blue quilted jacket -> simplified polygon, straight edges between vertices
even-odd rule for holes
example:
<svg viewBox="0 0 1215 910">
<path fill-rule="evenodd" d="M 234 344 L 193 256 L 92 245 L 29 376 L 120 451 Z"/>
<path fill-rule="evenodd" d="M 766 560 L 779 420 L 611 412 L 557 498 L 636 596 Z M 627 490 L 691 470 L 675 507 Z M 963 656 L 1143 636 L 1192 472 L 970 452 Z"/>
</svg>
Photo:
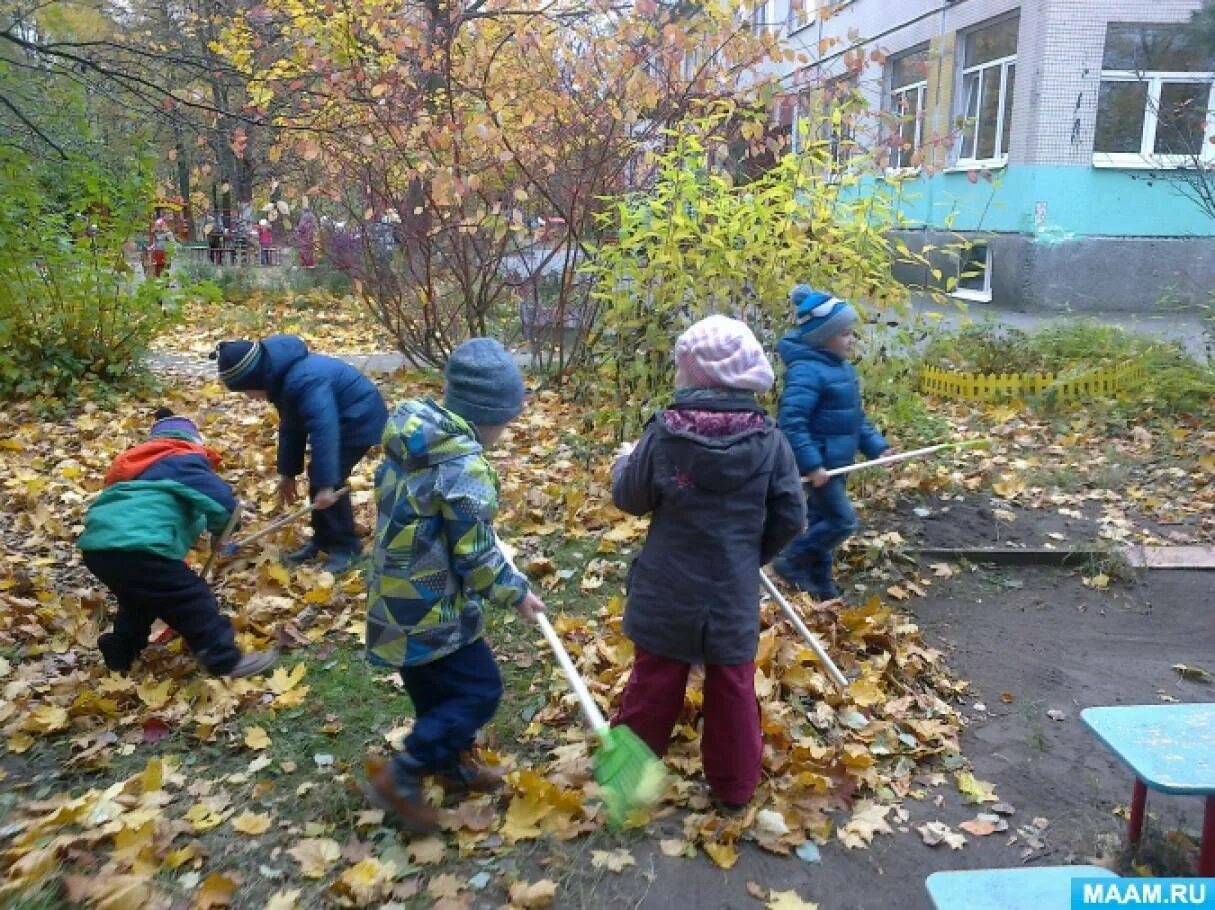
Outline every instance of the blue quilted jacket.
<svg viewBox="0 0 1215 910">
<path fill-rule="evenodd" d="M 778 421 L 794 452 L 799 472 L 804 475 L 819 468 L 832 469 L 853 463 L 858 449 L 870 458 L 877 457 L 888 447 L 888 443 L 866 417 L 863 410 L 859 377 L 851 364 L 833 353 L 804 344 L 796 332 L 790 332 L 778 343 L 777 350 L 786 366 L 785 384 L 781 397 Z"/>
<path fill-rule="evenodd" d="M 339 481 L 339 451 L 344 448 L 354 448 L 379 444 L 387 419 L 387 408 L 376 386 L 356 368 L 338 359 L 310 352 L 304 342 L 296 336 L 282 335 L 263 339 L 262 344 L 267 362 L 264 368 L 267 394 L 280 416 L 277 470 L 280 475 L 295 477 L 303 470 L 306 446 L 311 445 L 309 479 L 317 488 L 336 487 Z"/>
</svg>

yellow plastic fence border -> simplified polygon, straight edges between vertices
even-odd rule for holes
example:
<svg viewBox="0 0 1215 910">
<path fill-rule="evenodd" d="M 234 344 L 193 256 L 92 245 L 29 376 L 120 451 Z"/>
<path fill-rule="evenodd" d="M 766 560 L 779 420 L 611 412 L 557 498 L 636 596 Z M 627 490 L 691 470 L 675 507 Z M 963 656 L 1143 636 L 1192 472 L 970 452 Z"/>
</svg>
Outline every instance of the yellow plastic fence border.
<svg viewBox="0 0 1215 910">
<path fill-rule="evenodd" d="M 934 367 L 923 367 L 921 374 L 921 390 L 938 397 L 973 401 L 990 401 L 1025 398 L 1040 395 L 1049 390 L 1061 401 L 1073 401 L 1114 396 L 1142 382 L 1145 373 L 1142 363 L 1131 361 L 1060 379 L 1056 374 L 1034 373 L 992 374 L 958 372 Z"/>
</svg>

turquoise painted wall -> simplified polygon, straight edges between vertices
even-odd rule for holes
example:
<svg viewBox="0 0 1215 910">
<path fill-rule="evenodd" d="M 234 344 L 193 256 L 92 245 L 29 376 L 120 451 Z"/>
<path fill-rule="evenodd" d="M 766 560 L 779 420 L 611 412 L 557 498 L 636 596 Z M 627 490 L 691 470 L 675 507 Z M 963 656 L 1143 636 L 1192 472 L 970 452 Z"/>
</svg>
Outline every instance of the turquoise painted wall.
<svg viewBox="0 0 1215 910">
<path fill-rule="evenodd" d="M 902 181 L 902 213 L 910 226 L 972 231 L 1014 232 L 1039 236 L 1044 241 L 1059 241 L 1090 236 L 1139 237 L 1215 237 L 1215 221 L 1166 182 L 1147 183 L 1142 172 L 1075 166 L 1012 165 L 1002 170 L 979 174 L 975 183 L 967 173 L 940 173 Z M 1035 213 L 1037 204 L 1045 203 L 1044 220 L 1038 225 Z"/>
</svg>

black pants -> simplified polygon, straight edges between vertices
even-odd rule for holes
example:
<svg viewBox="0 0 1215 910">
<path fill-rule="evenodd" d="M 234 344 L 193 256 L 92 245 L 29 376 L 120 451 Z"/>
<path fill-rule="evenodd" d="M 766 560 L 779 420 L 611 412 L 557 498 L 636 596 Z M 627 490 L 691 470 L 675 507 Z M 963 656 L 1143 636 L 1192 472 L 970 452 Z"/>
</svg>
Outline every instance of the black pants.
<svg viewBox="0 0 1215 910">
<path fill-rule="evenodd" d="M 115 596 L 118 602 L 113 631 L 104 648 L 107 665 L 114 669 L 125 671 L 145 647 L 153 621 L 160 619 L 180 634 L 191 651 L 208 672 L 219 675 L 229 672 L 241 658 L 231 622 L 220 613 L 216 599 L 208 584 L 183 561 L 138 551 L 98 550 L 83 553 L 84 564 Z"/>
<path fill-rule="evenodd" d="M 349 495 L 344 495 L 330 508 L 311 511 L 311 522 L 314 533 L 313 540 L 320 549 L 328 553 L 358 553 L 361 549 L 361 543 L 355 529 L 354 514 Z M 369 445 L 360 447 L 342 448 L 339 452 L 339 479 L 336 489 L 344 486 L 354 468 L 369 450 Z M 310 498 L 314 497 L 319 488 L 310 484 L 309 491 Z"/>
</svg>

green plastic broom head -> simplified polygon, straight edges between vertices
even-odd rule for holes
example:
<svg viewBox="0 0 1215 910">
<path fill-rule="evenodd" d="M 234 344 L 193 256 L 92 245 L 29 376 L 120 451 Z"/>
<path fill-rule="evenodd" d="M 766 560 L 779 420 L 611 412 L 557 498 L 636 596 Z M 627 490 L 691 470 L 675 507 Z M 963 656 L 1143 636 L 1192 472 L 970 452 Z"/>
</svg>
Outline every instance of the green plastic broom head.
<svg viewBox="0 0 1215 910">
<path fill-rule="evenodd" d="M 623 725 L 608 729 L 601 734 L 602 742 L 594 757 L 595 778 L 602 792 L 610 826 L 620 827 L 634 811 L 648 809 L 661 799 L 666 789 L 667 773 L 664 764 L 632 730 Z"/>
</svg>

